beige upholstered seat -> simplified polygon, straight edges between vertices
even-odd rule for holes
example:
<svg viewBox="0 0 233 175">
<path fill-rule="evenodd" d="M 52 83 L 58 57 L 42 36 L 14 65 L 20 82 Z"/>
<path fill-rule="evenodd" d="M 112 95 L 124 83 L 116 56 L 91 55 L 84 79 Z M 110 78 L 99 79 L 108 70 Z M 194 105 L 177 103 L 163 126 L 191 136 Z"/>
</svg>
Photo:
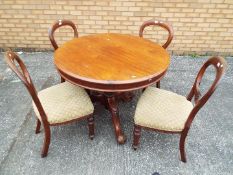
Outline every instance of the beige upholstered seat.
<svg viewBox="0 0 233 175">
<path fill-rule="evenodd" d="M 153 87 L 148 87 L 143 93 L 138 102 L 136 109 L 134 120 L 135 120 L 135 124 L 138 125 L 146 127 L 160 130 L 171 131 L 182 131 L 184 127 L 186 121 L 193 107 L 192 103 L 186 99 L 186 97 L 177 94 L 172 92 L 160 89 Z"/>
<path fill-rule="evenodd" d="M 50 124 L 61 123 L 82 117 L 93 113 L 94 109 L 94 107 L 88 95 L 84 89 L 80 87 L 74 85 L 67 82 L 65 82 L 48 88 L 43 90 L 38 93 L 38 97 L 48 118 L 48 121 Z M 37 117 L 41 120 L 41 118 L 35 104 L 33 103 L 33 107 Z"/>
</svg>

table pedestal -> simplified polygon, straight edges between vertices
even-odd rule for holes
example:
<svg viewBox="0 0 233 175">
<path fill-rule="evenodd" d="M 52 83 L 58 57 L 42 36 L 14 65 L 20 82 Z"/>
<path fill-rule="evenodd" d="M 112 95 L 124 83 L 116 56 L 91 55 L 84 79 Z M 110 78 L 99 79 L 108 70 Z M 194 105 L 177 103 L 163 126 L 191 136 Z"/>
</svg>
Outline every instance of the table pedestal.
<svg viewBox="0 0 233 175">
<path fill-rule="evenodd" d="M 119 100 L 126 101 L 130 101 L 133 97 L 133 93 L 131 92 L 112 93 L 103 93 L 92 91 L 88 91 L 89 94 L 92 100 L 92 102 L 100 102 L 106 109 L 110 111 L 112 118 L 113 126 L 115 130 L 115 133 L 117 141 L 120 144 L 124 144 L 126 140 L 126 138 L 121 129 L 120 119 L 119 117 L 118 108 L 118 104 Z"/>
</svg>

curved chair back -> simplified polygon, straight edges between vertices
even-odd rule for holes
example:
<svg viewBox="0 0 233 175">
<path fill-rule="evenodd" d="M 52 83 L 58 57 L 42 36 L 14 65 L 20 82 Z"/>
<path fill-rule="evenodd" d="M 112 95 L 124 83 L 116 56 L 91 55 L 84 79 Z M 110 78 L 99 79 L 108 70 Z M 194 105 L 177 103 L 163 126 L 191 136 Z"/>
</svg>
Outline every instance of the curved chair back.
<svg viewBox="0 0 233 175">
<path fill-rule="evenodd" d="M 150 20 L 145 22 L 141 25 L 139 32 L 139 36 L 142 37 L 143 37 L 144 28 L 148 26 L 159 26 L 167 30 L 169 34 L 168 33 L 168 37 L 166 43 L 161 46 L 166 49 L 169 45 L 171 42 L 173 38 L 173 30 L 172 26 L 171 26 L 168 24 L 162 21 Z"/>
<path fill-rule="evenodd" d="M 25 65 L 18 55 L 11 51 L 7 51 L 5 54 L 5 60 L 8 65 L 12 70 L 19 78 L 23 83 L 26 87 L 39 111 L 42 121 L 44 124 L 48 122 L 47 119 L 47 117 L 41 104 L 39 99 L 37 95 L 37 92 L 32 81 L 28 71 L 27 70 Z"/>
<path fill-rule="evenodd" d="M 189 129 L 190 125 L 196 114 L 200 109 L 208 100 L 214 92 L 216 89 L 221 78 L 225 72 L 227 65 L 226 61 L 221 57 L 219 57 L 215 56 L 217 57 L 212 57 L 205 62 L 204 64 L 201 68 L 196 78 L 192 88 L 190 92 L 187 97 L 187 100 L 191 101 L 194 98 L 195 105 L 186 122 L 185 127 L 187 129 Z M 216 75 L 214 80 L 212 84 L 208 90 L 205 94 L 201 96 L 199 87 L 203 76 L 206 70 L 209 66 L 214 66 L 214 67 L 216 71 Z"/>
<path fill-rule="evenodd" d="M 77 29 L 75 25 L 72 21 L 68 20 L 59 20 L 57 21 L 53 24 L 51 28 L 50 27 L 48 32 L 49 34 L 49 38 L 51 42 L 52 46 L 53 45 L 55 51 L 58 47 L 58 46 L 54 38 L 54 32 L 59 28 L 62 26 L 69 26 L 73 29 L 74 33 L 74 37 L 76 38 L 78 37 L 78 33 Z"/>
</svg>

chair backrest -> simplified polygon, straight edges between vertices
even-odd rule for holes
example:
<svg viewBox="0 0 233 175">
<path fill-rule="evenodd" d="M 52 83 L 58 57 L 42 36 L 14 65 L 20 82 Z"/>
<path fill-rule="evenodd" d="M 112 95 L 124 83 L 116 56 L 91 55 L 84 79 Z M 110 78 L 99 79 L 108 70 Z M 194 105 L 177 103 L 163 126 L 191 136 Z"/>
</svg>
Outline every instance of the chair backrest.
<svg viewBox="0 0 233 175">
<path fill-rule="evenodd" d="M 189 129 L 190 125 L 196 114 L 200 109 L 208 100 L 214 92 L 216 89 L 221 78 L 225 72 L 227 65 L 227 64 L 224 58 L 215 56 L 216 57 L 212 57 L 206 61 L 199 71 L 192 88 L 190 92 L 187 97 L 187 100 L 192 101 L 192 99 L 194 99 L 195 105 L 186 122 L 185 127 L 187 129 Z M 208 90 L 205 94 L 201 96 L 199 87 L 203 77 L 206 70 L 209 66 L 214 66 L 216 73 L 215 78 L 213 82 Z"/>
<path fill-rule="evenodd" d="M 55 51 L 58 47 L 58 46 L 54 38 L 54 34 L 56 30 L 62 26 L 68 26 L 72 27 L 72 28 L 74 32 L 74 37 L 76 38 L 78 37 L 78 33 L 77 29 L 75 25 L 72 21 L 68 20 L 59 20 L 57 21 L 53 24 L 51 28 L 50 27 L 48 32 L 49 34 L 49 38 L 51 42 L 52 46 L 53 45 Z"/>
<path fill-rule="evenodd" d="M 7 51 L 5 54 L 5 60 L 8 65 L 12 70 L 20 79 L 26 87 L 32 98 L 39 112 L 43 123 L 47 123 L 47 117 L 41 104 L 39 99 L 37 95 L 37 92 L 32 81 L 28 71 L 25 65 L 18 55 L 11 51 Z"/>
<path fill-rule="evenodd" d="M 173 32 L 174 34 L 172 26 L 169 25 L 169 24 L 162 21 L 150 20 L 149 21 L 145 21 L 141 26 L 139 32 L 139 36 L 142 37 L 143 37 L 144 28 L 148 26 L 159 26 L 167 30 L 169 34 L 168 33 L 168 37 L 166 43 L 161 46 L 166 49 L 169 45 L 171 42 L 173 38 Z"/>
</svg>

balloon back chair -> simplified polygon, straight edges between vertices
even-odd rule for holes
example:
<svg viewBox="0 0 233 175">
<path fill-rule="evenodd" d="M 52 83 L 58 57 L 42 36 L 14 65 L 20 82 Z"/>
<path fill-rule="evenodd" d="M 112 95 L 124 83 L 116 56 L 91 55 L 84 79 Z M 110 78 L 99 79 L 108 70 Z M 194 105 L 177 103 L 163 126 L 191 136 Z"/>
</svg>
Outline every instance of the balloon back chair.
<svg viewBox="0 0 233 175">
<path fill-rule="evenodd" d="M 148 87 L 143 93 L 138 102 L 134 118 L 135 122 L 133 136 L 134 134 L 133 147 L 135 150 L 138 148 L 141 130 L 141 128 L 162 132 L 169 133 L 177 133 L 181 135 L 180 140 L 179 146 L 180 150 L 181 161 L 186 162 L 185 147 L 185 140 L 193 120 L 198 112 L 207 101 L 214 92 L 220 80 L 226 69 L 226 63 L 224 59 L 220 57 L 212 57 L 204 63 L 200 70 L 198 74 L 191 90 L 187 97 L 182 96 L 172 92 L 157 88 L 153 87 Z M 216 73 L 215 79 L 210 87 L 203 96 L 201 96 L 199 87 L 203 76 L 208 66 L 214 66 Z M 192 100 L 195 102 L 193 106 Z"/>
<path fill-rule="evenodd" d="M 159 26 L 163 28 L 168 31 L 168 37 L 166 43 L 161 46 L 165 49 L 169 46 L 169 45 L 171 42 L 173 38 L 173 32 L 174 34 L 172 26 L 169 25 L 169 24 L 162 21 L 150 20 L 149 21 L 145 21 L 141 26 L 139 32 L 139 36 L 142 37 L 143 37 L 143 33 L 145 28 L 149 26 Z M 159 88 L 160 88 L 160 82 L 159 80 L 156 84 L 156 87 Z"/>
<path fill-rule="evenodd" d="M 58 45 L 56 41 L 55 42 L 54 34 L 57 29 L 63 26 L 69 26 L 73 29 L 74 33 L 74 38 L 78 38 L 78 33 L 77 29 L 75 25 L 72 21 L 68 20 L 58 20 L 52 25 L 51 29 L 50 27 L 48 32 L 50 41 L 54 49 L 54 50 L 58 49 Z M 64 82 L 65 80 L 65 79 L 61 77 L 61 82 Z"/>
<path fill-rule="evenodd" d="M 94 137 L 94 120 L 93 115 L 94 107 L 88 95 L 84 89 L 66 82 L 44 89 L 37 93 L 28 71 L 27 71 L 26 67 L 23 62 L 14 52 L 8 51 L 5 55 L 5 60 L 8 65 L 19 78 L 23 82 L 32 98 L 33 109 L 34 109 L 37 119 L 37 124 L 35 132 L 37 135 L 40 131 L 41 123 L 42 123 L 44 130 L 44 143 L 42 148 L 41 157 L 46 157 L 49 149 L 51 133 L 50 130 L 50 126 L 62 125 L 82 119 L 87 118 L 88 122 L 89 130 L 89 136 L 92 140 Z"/>
</svg>

